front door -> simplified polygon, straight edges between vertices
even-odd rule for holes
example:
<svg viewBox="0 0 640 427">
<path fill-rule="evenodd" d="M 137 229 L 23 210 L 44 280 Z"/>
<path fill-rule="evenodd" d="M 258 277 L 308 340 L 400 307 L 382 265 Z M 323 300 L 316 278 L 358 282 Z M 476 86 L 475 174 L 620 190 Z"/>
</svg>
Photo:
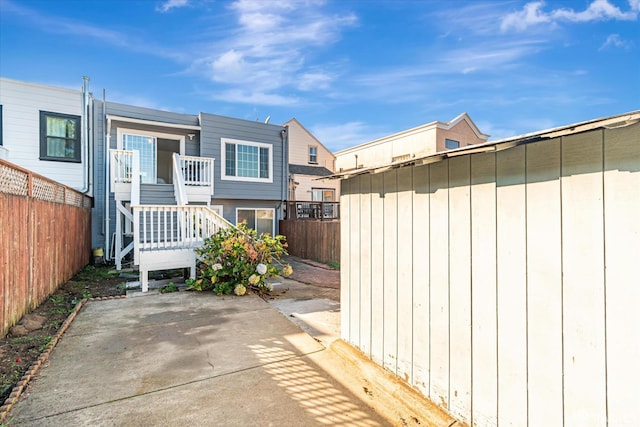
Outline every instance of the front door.
<svg viewBox="0 0 640 427">
<path fill-rule="evenodd" d="M 141 183 L 155 184 L 157 177 L 157 141 L 155 137 L 141 135 L 127 134 L 123 134 L 122 146 L 124 150 L 139 151 L 141 178 Z"/>
</svg>

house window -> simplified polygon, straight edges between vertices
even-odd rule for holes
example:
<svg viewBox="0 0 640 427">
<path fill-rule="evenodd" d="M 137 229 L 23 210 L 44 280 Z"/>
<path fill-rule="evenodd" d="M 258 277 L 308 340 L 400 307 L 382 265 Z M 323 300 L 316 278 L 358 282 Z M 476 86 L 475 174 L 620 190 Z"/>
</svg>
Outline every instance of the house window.
<svg viewBox="0 0 640 427">
<path fill-rule="evenodd" d="M 236 213 L 236 225 L 245 222 L 248 228 L 256 230 L 259 235 L 263 233 L 268 233 L 272 235 L 274 234 L 274 209 L 264 209 L 242 208 L 237 208 Z"/>
<path fill-rule="evenodd" d="M 71 115 L 40 111 L 40 160 L 50 160 L 74 162 L 81 162 L 80 151 L 81 150 L 80 131 L 80 116 L 75 116 Z"/>
<path fill-rule="evenodd" d="M 309 163 L 317 164 L 317 146 L 309 146 Z"/>
<path fill-rule="evenodd" d="M 262 182 L 272 182 L 272 146 L 267 144 L 227 139 L 222 139 L 222 162 L 224 166 L 221 178 L 225 180 L 249 181 Z"/>
<path fill-rule="evenodd" d="M 445 139 L 445 145 L 446 149 L 455 149 L 460 147 L 460 142 L 455 140 L 449 139 Z"/>
<path fill-rule="evenodd" d="M 312 201 L 321 202 L 333 202 L 335 199 L 335 189 L 324 189 L 312 188 Z"/>
</svg>

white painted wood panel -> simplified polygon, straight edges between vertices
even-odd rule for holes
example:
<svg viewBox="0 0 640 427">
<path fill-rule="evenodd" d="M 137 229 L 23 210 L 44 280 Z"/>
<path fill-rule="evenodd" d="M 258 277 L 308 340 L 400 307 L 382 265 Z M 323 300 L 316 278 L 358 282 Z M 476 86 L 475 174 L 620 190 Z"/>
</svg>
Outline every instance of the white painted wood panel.
<svg viewBox="0 0 640 427">
<path fill-rule="evenodd" d="M 353 231 L 348 225 L 350 224 L 351 210 L 350 211 L 351 204 L 353 180 L 343 180 L 341 184 L 341 195 L 340 199 L 341 207 L 341 224 L 343 224 L 340 229 L 341 241 L 340 264 L 340 276 L 341 280 L 340 293 L 340 298 L 341 308 L 340 312 L 341 326 L 341 336 L 343 340 L 353 344 L 350 334 L 351 325 L 350 322 L 351 317 L 350 314 L 353 309 L 354 302 L 350 301 L 351 273 L 351 268 L 357 268 L 357 264 L 354 259 L 354 266 L 352 263 L 351 252 L 352 254 L 351 242 Z"/>
<path fill-rule="evenodd" d="M 471 275 L 472 297 L 472 423 L 485 426 L 495 425 L 497 417 L 497 382 L 496 267 L 496 242 L 495 153 L 471 155 L 471 254 L 472 264 Z"/>
<path fill-rule="evenodd" d="M 384 216 L 383 233 L 384 239 L 383 274 L 384 280 L 383 325 L 384 336 L 383 353 L 384 367 L 392 372 L 397 373 L 398 322 L 398 283 L 397 279 L 398 261 L 398 240 L 397 175 L 397 171 L 393 170 L 383 174 L 384 184 Z"/>
<path fill-rule="evenodd" d="M 605 308 L 604 293 L 604 257 L 602 147 L 602 131 L 563 137 L 561 146 L 562 166 L 561 188 L 562 194 L 562 224 L 563 302 L 564 393 L 565 411 L 564 422 L 568 425 L 606 425 L 606 370 L 604 337 Z"/>
<path fill-rule="evenodd" d="M 350 269 L 349 288 L 350 311 L 349 316 L 349 321 L 350 329 L 349 334 L 351 342 L 356 346 L 360 348 L 360 311 L 361 307 L 360 300 L 360 270 L 359 266 L 360 254 L 360 236 L 362 232 L 360 228 L 360 200 L 361 196 L 360 185 L 361 177 L 356 177 L 351 183 L 351 190 L 349 212 L 350 210 L 349 221 L 344 223 L 348 225 L 351 234 L 350 247 L 350 257 L 354 266 Z"/>
<path fill-rule="evenodd" d="M 413 235 L 412 239 L 413 247 L 412 265 L 413 269 L 413 349 L 413 385 L 425 395 L 429 395 L 429 340 L 430 336 L 429 313 L 429 271 L 430 249 L 429 222 L 429 166 L 414 167 L 413 178 Z"/>
<path fill-rule="evenodd" d="M 430 231 L 430 341 L 430 388 L 429 397 L 436 403 L 444 407 L 448 404 L 449 382 L 449 246 L 448 240 L 449 228 L 449 221 L 448 208 L 449 204 L 448 189 L 448 160 L 430 165 Z"/>
<path fill-rule="evenodd" d="M 471 233 L 470 160 L 468 156 L 451 159 L 449 163 L 449 221 L 451 225 L 449 229 L 450 272 L 449 281 L 451 299 L 450 304 L 450 340 L 451 344 L 450 369 L 449 411 L 456 416 L 470 421 L 471 417 L 471 290 L 470 282 L 471 266 Z"/>
<path fill-rule="evenodd" d="M 371 223 L 371 231 L 375 239 L 372 239 L 371 254 L 371 305 L 372 309 L 371 344 L 371 359 L 382 367 L 384 358 L 384 351 L 383 347 L 384 341 L 384 319 L 383 315 L 384 299 L 384 237 L 383 233 L 384 215 L 384 183 L 382 174 L 376 174 L 370 176 L 371 182 L 371 210 L 372 214 Z"/>
<path fill-rule="evenodd" d="M 605 131 L 604 164 L 604 207 L 606 250 L 605 254 L 606 276 L 606 328 L 607 382 L 608 420 L 610 426 L 628 426 L 637 425 L 640 418 L 640 396 L 638 392 L 640 380 L 640 333 L 637 326 L 640 325 L 640 311 L 638 305 L 640 299 L 640 138 L 638 138 L 640 123 L 630 127 Z"/>
<path fill-rule="evenodd" d="M 413 271 L 412 267 L 413 259 L 413 196 L 413 178 L 412 174 L 413 168 L 409 167 L 397 169 L 397 231 L 398 235 L 397 256 L 397 309 L 398 325 L 397 334 L 398 338 L 397 349 L 397 375 L 404 379 L 409 384 L 413 383 L 413 314 Z"/>
<path fill-rule="evenodd" d="M 527 255 L 528 297 L 527 320 L 528 330 L 523 332 L 528 338 L 528 413 L 530 426 L 548 426 L 563 425 L 562 337 L 562 308 L 561 223 L 560 184 L 560 139 L 526 145 L 527 164 L 526 168 L 527 224 Z"/>
<path fill-rule="evenodd" d="M 522 146 L 496 153 L 496 162 L 497 285 L 498 333 L 498 424 L 504 426 L 522 426 L 527 424 L 527 323 L 526 224 L 525 159 L 525 147 Z"/>
<path fill-rule="evenodd" d="M 360 218 L 360 226 L 359 233 L 354 234 L 359 237 L 359 250 L 360 261 L 359 265 L 360 275 L 360 291 L 359 306 L 360 316 L 359 320 L 360 326 L 359 348 L 370 357 L 371 353 L 372 310 L 372 295 L 371 288 L 372 284 L 371 271 L 371 246 L 372 240 L 371 215 L 371 179 L 370 175 L 363 175 L 360 179 L 360 209 L 357 213 Z"/>
</svg>

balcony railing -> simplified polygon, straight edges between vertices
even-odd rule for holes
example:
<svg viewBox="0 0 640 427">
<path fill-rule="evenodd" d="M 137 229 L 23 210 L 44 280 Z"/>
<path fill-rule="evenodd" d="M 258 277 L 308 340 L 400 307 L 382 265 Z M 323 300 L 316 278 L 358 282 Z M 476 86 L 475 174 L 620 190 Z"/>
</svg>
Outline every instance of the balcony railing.
<svg viewBox="0 0 640 427">
<path fill-rule="evenodd" d="M 291 201 L 287 203 L 287 219 L 296 220 L 338 220 L 340 217 L 340 206 L 339 202 L 325 202 L 303 201 Z"/>
</svg>

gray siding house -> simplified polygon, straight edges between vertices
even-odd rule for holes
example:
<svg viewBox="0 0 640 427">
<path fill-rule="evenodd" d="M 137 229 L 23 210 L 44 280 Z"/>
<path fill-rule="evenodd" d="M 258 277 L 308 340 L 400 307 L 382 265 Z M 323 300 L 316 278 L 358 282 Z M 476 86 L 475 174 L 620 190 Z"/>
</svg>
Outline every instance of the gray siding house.
<svg viewBox="0 0 640 427">
<path fill-rule="evenodd" d="M 95 146 L 95 206 L 93 214 L 93 246 L 105 248 L 105 259 L 115 261 L 118 269 L 131 253 L 143 276 L 143 289 L 146 273 L 151 270 L 195 266 L 192 249 L 217 228 L 246 222 L 249 227 L 258 231 L 276 234 L 278 221 L 282 216 L 287 187 L 287 135 L 285 127 L 204 113 L 197 115 L 184 114 L 95 100 L 93 122 Z M 192 239 L 186 247 L 176 242 L 182 239 Z M 143 267 L 146 250 L 150 265 Z M 212 229 L 203 231 L 204 222 Z"/>
<path fill-rule="evenodd" d="M 103 248 L 105 260 L 113 260 L 118 268 L 129 261 L 140 267 L 142 286 L 145 291 L 148 271 L 187 267 L 195 274 L 195 249 L 216 230 L 243 222 L 260 233 L 276 234 L 287 196 L 288 138 L 286 127 L 204 113 L 195 115 L 178 113 L 97 100 L 88 92 L 88 78 L 84 78 L 82 90 L 71 90 L 0 78 L 0 155 L 5 159 L 72 187 L 93 198 L 92 221 L 92 248 Z"/>
</svg>

